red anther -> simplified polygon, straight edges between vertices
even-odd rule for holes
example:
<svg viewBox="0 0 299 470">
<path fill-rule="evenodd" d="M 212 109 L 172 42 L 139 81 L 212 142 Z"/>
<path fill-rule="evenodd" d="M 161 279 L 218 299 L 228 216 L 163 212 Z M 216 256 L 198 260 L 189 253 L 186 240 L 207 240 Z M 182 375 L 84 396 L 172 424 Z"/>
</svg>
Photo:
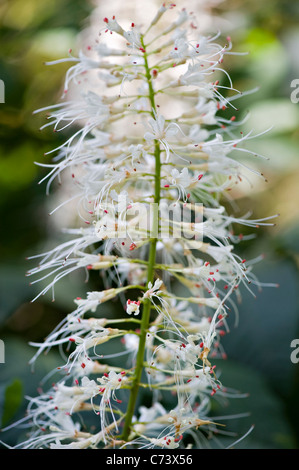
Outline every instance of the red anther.
<svg viewBox="0 0 299 470">
<path fill-rule="evenodd" d="M 131 302 L 130 298 L 129 300 L 128 298 L 127 303 L 130 304 Z"/>
<path fill-rule="evenodd" d="M 177 64 L 175 62 L 172 66 L 172 67 L 176 67 Z"/>
<path fill-rule="evenodd" d="M 215 273 L 213 272 L 208 273 L 211 275 L 212 275 Z"/>
<path fill-rule="evenodd" d="M 75 384 L 78 385 L 79 383 L 78 379 L 75 379 Z"/>
<path fill-rule="evenodd" d="M 132 251 L 138 246 L 134 243 L 131 243 L 130 247 L 129 248 L 130 251 Z"/>
<path fill-rule="evenodd" d="M 115 20 L 115 15 L 111 18 L 114 20 Z"/>
<path fill-rule="evenodd" d="M 144 53 L 146 52 L 144 48 L 140 47 L 139 50 Z"/>
<path fill-rule="evenodd" d="M 226 353 L 222 353 L 222 359 L 226 360 L 227 358 L 227 354 Z"/>
<path fill-rule="evenodd" d="M 188 200 L 189 199 L 191 195 L 190 194 L 189 192 L 187 195 Z"/>
<path fill-rule="evenodd" d="M 186 348 L 186 346 L 183 342 L 181 345 L 181 347 Z"/>
<path fill-rule="evenodd" d="M 121 382 L 123 380 L 120 378 L 119 377 L 118 382 Z"/>
<path fill-rule="evenodd" d="M 153 77 L 156 78 L 158 74 L 158 73 L 157 69 L 153 69 L 152 72 Z"/>
<path fill-rule="evenodd" d="M 202 179 L 203 175 L 204 174 L 200 174 L 198 177 L 198 181 L 200 181 Z"/>
<path fill-rule="evenodd" d="M 216 389 L 213 388 L 211 394 L 212 397 L 216 392 Z"/>
<path fill-rule="evenodd" d="M 226 40 L 230 42 L 231 41 L 231 37 L 229 36 L 228 35 L 226 39 L 228 39 Z"/>
<path fill-rule="evenodd" d="M 174 50 L 178 50 L 177 46 L 176 48 L 175 46 Z"/>
<path fill-rule="evenodd" d="M 243 259 L 242 261 L 243 265 L 246 261 L 246 259 Z"/>
<path fill-rule="evenodd" d="M 87 46 L 87 50 L 91 50 L 91 46 Z"/>
<path fill-rule="evenodd" d="M 75 174 L 72 174 L 72 178 L 75 178 Z"/>
<path fill-rule="evenodd" d="M 227 333 L 223 330 L 220 330 L 219 333 L 220 336 L 223 336 Z"/>
<path fill-rule="evenodd" d="M 227 284 L 226 286 L 225 284 L 224 289 L 227 290 L 229 286 Z"/>
<path fill-rule="evenodd" d="M 108 214 L 108 212 L 105 208 L 104 213 Z"/>
<path fill-rule="evenodd" d="M 116 399 L 116 402 L 120 404 L 122 403 L 122 400 L 118 399 Z"/>
<path fill-rule="evenodd" d="M 233 121 L 235 121 L 236 117 L 234 116 L 232 116 L 230 120 Z"/>
<path fill-rule="evenodd" d="M 164 188 L 169 188 L 169 186 L 171 185 L 168 184 L 164 185 Z"/>
<path fill-rule="evenodd" d="M 202 347 L 203 349 L 204 344 L 202 341 L 199 345 L 201 349 Z"/>
<path fill-rule="evenodd" d="M 126 376 L 126 372 L 125 371 L 121 371 L 121 373 L 120 374 L 124 376 L 125 374 Z"/>
<path fill-rule="evenodd" d="M 209 262 L 205 262 L 205 265 L 206 267 L 209 266 L 210 263 Z"/>
<path fill-rule="evenodd" d="M 103 375 L 108 378 L 109 377 L 107 373 L 104 373 Z"/>
<path fill-rule="evenodd" d="M 188 379 L 187 382 L 187 383 L 191 382 L 192 379 Z"/>
<path fill-rule="evenodd" d="M 222 314 L 219 314 L 218 316 L 218 320 L 219 318 L 220 320 L 224 318 Z"/>
<path fill-rule="evenodd" d="M 216 87 L 219 83 L 219 80 L 216 80 L 215 83 Z"/>
<path fill-rule="evenodd" d="M 102 20 L 106 23 L 110 22 L 109 21 L 107 17 L 106 17 Z"/>
<path fill-rule="evenodd" d="M 123 247 L 125 244 L 125 242 L 122 242 Z"/>
<path fill-rule="evenodd" d="M 132 22 L 131 25 L 132 28 L 136 25 Z"/>
<path fill-rule="evenodd" d="M 84 369 L 86 366 L 86 364 L 85 363 L 81 363 L 81 367 Z"/>
<path fill-rule="evenodd" d="M 225 110 L 226 108 L 226 106 L 224 104 L 222 107 L 222 110 Z"/>
<path fill-rule="evenodd" d="M 71 342 L 75 342 L 75 339 L 73 338 L 69 338 L 70 343 Z"/>
<path fill-rule="evenodd" d="M 220 389 L 221 388 L 219 384 L 217 384 L 217 388 Z"/>
<path fill-rule="evenodd" d="M 85 269 L 92 270 L 93 269 L 93 265 L 89 265 L 85 267 L 87 268 Z"/>
</svg>

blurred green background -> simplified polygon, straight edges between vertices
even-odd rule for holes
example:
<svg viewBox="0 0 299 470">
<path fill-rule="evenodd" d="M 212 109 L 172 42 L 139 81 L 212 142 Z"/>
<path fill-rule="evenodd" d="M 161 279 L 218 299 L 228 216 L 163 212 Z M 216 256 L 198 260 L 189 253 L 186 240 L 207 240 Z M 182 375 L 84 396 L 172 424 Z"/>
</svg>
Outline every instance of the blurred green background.
<svg viewBox="0 0 299 470">
<path fill-rule="evenodd" d="M 234 193 L 242 214 L 252 207 L 256 218 L 280 213 L 276 227 L 258 230 L 255 241 L 241 244 L 239 253 L 248 259 L 266 253 L 265 260 L 256 267 L 255 273 L 261 281 L 279 283 L 279 289 L 266 288 L 254 298 L 245 292 L 240 310 L 240 325 L 222 340 L 229 359 L 219 364 L 224 382 L 251 395 L 245 399 L 232 401 L 225 410 L 228 414 L 251 411 L 251 415 L 243 420 L 229 422 L 229 428 L 241 433 L 254 423 L 255 428 L 248 439 L 240 444 L 240 448 L 299 448 L 299 364 L 293 364 L 290 359 L 292 339 L 299 338 L 299 255 L 299 199 L 298 182 L 299 104 L 291 103 L 291 81 L 299 77 L 299 4 L 290 0 L 279 1 L 231 0 L 220 3 L 214 13 L 227 20 L 235 51 L 249 51 L 247 56 L 230 56 L 226 63 L 236 88 L 243 91 L 259 86 L 259 90 L 237 102 L 243 116 L 251 112 L 242 130 L 258 133 L 271 127 L 270 131 L 252 142 L 252 149 L 268 157 L 269 161 L 258 159 L 257 163 L 269 182 L 257 181 L 247 195 Z M 39 128 L 44 122 L 44 116 L 32 115 L 34 109 L 54 103 L 60 98 L 66 64 L 44 67 L 43 62 L 66 56 L 69 48 L 76 50 L 78 33 L 87 25 L 92 3 L 80 0 L 25 0 L 2 0 L 0 4 L 1 38 L 0 61 L 0 78 L 5 82 L 5 103 L 0 105 L 0 336 L 5 343 L 5 364 L 0 364 L 0 422 L 2 427 L 23 416 L 26 405 L 24 395 L 35 395 L 41 377 L 61 362 L 56 351 L 39 359 L 34 375 L 27 364 L 34 352 L 27 341 L 41 341 L 73 307 L 73 298 L 86 290 L 80 274 L 65 279 L 56 289 L 56 302 L 52 303 L 50 294 L 30 304 L 31 299 L 39 292 L 39 287 L 31 286 L 24 273 L 35 264 L 25 258 L 41 251 L 53 234 L 48 215 L 49 209 L 44 185 L 37 185 L 44 173 L 33 161 L 50 162 L 43 154 L 58 144 L 60 137 L 48 130 L 40 132 Z M 6 434 L 5 441 L 13 446 L 18 440 L 18 430 L 13 430 Z M 221 413 L 215 404 L 215 414 Z"/>
</svg>

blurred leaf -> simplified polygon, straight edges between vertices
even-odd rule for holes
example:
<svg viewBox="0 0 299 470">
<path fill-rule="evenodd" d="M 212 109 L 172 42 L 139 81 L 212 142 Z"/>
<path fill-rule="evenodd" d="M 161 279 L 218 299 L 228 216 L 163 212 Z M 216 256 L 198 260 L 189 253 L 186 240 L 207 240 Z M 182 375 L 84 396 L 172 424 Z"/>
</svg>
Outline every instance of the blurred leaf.
<svg viewBox="0 0 299 470">
<path fill-rule="evenodd" d="M 217 364 L 217 368 L 224 387 L 227 385 L 238 393 L 249 396 L 242 398 L 230 398 L 224 401 L 220 396 L 218 397 L 219 403 L 214 403 L 213 412 L 215 421 L 225 425 L 224 431 L 235 433 L 235 437 L 229 438 L 222 438 L 220 429 L 219 437 L 223 445 L 230 445 L 243 435 L 254 425 L 254 429 L 247 437 L 234 447 L 244 449 L 251 448 L 261 448 L 265 449 L 278 448 L 294 448 L 294 441 L 290 427 L 287 422 L 282 403 L 267 384 L 266 377 L 250 367 L 236 362 L 238 361 L 212 361 Z M 249 414 L 249 416 L 245 416 L 234 419 L 234 414 L 236 417 L 240 414 Z M 223 420 L 222 416 L 231 416 L 230 419 Z"/>
<path fill-rule="evenodd" d="M 23 399 L 23 388 L 22 383 L 19 379 L 15 379 L 12 383 L 5 388 L 4 395 L 4 402 L 3 406 L 2 419 L 1 424 L 4 428 L 14 416 L 20 405 Z"/>
<path fill-rule="evenodd" d="M 299 252 L 299 224 L 296 219 L 293 224 L 289 227 L 282 231 L 278 236 L 276 241 L 280 249 L 282 249 L 288 252 L 289 253 L 294 253 L 298 254 Z"/>
<path fill-rule="evenodd" d="M 31 366 L 28 363 L 36 351 L 36 348 L 31 347 L 23 340 L 7 337 L 5 340 L 5 364 L 0 364 L 0 379 L 1 383 L 0 387 L 5 389 L 7 384 L 10 384 L 16 380 L 20 381 L 23 385 L 23 390 L 24 396 L 38 396 L 37 388 L 41 386 L 41 381 L 50 371 L 55 370 L 57 366 L 62 364 L 63 360 L 57 353 L 51 351 L 46 355 L 41 355 L 35 366 L 33 371 Z M 17 428 L 15 427 L 1 434 L 1 440 L 10 445 L 16 445 L 19 437 L 27 432 L 27 429 Z M 16 414 L 13 418 L 14 421 L 24 418 L 26 410 L 28 404 L 27 400 L 22 400 L 21 406 L 16 409 Z M 52 384 L 48 382 L 44 385 L 47 389 Z M 0 407 L 1 405 L 1 392 L 0 394 Z"/>
<path fill-rule="evenodd" d="M 37 173 L 37 167 L 32 162 L 35 160 L 38 153 L 32 143 L 28 143 L 19 146 L 9 152 L 9 158 L 6 156 L 0 155 L 0 183 L 2 187 L 7 186 L 5 187 L 20 188 L 30 184 Z"/>
<path fill-rule="evenodd" d="M 288 59 L 284 49 L 278 38 L 270 31 L 265 28 L 254 28 L 248 32 L 248 36 L 242 45 L 242 49 L 249 52 L 248 61 L 245 72 L 248 75 L 252 76 L 258 85 L 260 85 L 265 96 L 269 95 L 273 96 L 273 89 L 283 81 L 287 74 L 288 68 Z"/>
<path fill-rule="evenodd" d="M 269 158 L 266 163 L 259 162 L 258 168 L 268 174 L 271 172 L 279 172 L 280 176 L 289 172 L 293 169 L 298 169 L 298 147 L 299 141 L 294 139 L 292 140 L 289 136 L 285 137 L 275 135 L 275 129 L 273 129 L 268 133 L 252 142 L 248 143 L 245 147 L 251 151 Z M 261 125 L 264 131 L 266 128 L 266 121 L 263 127 L 260 117 L 256 116 L 258 121 L 254 129 L 257 130 L 258 126 Z M 252 166 L 252 159 L 246 159 L 248 164 Z M 250 120 L 253 121 L 253 114 Z M 272 176 L 276 177 L 276 173 Z"/>
<path fill-rule="evenodd" d="M 273 134 L 289 132 L 295 130 L 299 125 L 299 108 L 295 106 L 289 99 L 277 99 L 266 100 L 260 101 L 251 106 L 250 110 L 250 114 L 245 124 L 245 129 L 249 131 L 253 129 L 256 132 L 262 132 L 268 129 L 272 130 L 266 135 L 273 137 Z"/>
<path fill-rule="evenodd" d="M 35 54 L 46 55 L 47 57 L 51 57 L 55 60 L 60 57 L 66 57 L 68 50 L 73 48 L 76 43 L 76 31 L 69 28 L 57 28 L 54 30 L 50 30 L 42 31 L 36 35 L 36 41 L 32 44 L 32 48 L 31 52 Z"/>
<path fill-rule="evenodd" d="M 261 373 L 273 387 L 282 395 L 288 395 L 292 378 L 295 372 L 295 368 L 290 359 L 290 343 L 297 335 L 299 319 L 298 313 L 299 309 L 298 272 L 293 261 L 271 255 L 255 267 L 254 272 L 260 282 L 278 284 L 280 288 L 270 287 L 264 287 L 261 293 L 254 289 L 256 298 L 242 288 L 242 303 L 238 306 L 240 318 L 237 328 L 232 327 L 231 332 L 223 338 L 222 342 L 228 357 L 253 368 Z M 269 253 L 269 245 L 260 247 L 260 252 Z M 231 325 L 234 320 L 232 317 Z"/>
<path fill-rule="evenodd" d="M 21 267 L 0 265 L 1 290 L 0 291 L 0 324 L 4 322 L 9 315 L 22 303 L 29 300 L 33 292 L 29 290 L 28 281 L 25 277 L 25 267 Z"/>
</svg>

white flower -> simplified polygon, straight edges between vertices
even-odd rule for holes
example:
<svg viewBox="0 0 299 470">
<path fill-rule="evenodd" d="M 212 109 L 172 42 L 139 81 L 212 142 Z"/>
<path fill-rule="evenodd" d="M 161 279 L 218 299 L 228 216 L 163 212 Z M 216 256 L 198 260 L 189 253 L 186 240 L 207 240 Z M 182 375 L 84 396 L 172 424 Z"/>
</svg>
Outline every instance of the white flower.
<svg viewBox="0 0 299 470">
<path fill-rule="evenodd" d="M 163 285 L 163 281 L 157 278 L 154 284 L 154 286 L 150 281 L 148 284 L 148 289 L 143 296 L 143 298 L 150 298 L 153 296 L 158 296 L 162 291 L 159 290 L 162 285 Z"/>
<path fill-rule="evenodd" d="M 171 148 L 169 144 L 168 140 L 175 136 L 178 133 L 179 127 L 176 123 L 171 123 L 165 127 L 165 120 L 164 116 L 155 114 L 155 118 L 149 118 L 148 122 L 152 129 L 152 132 L 146 132 L 144 135 L 144 139 L 148 141 L 159 140 L 163 146 L 166 152 L 166 163 L 169 159 Z"/>
<path fill-rule="evenodd" d="M 127 300 L 126 309 L 127 312 L 130 316 L 132 313 L 136 316 L 139 315 L 140 311 L 140 301 L 132 301 L 129 299 Z"/>
<path fill-rule="evenodd" d="M 155 439 L 150 439 L 150 441 L 154 446 L 159 447 L 165 449 L 175 449 L 179 447 L 179 440 L 174 438 L 173 436 L 164 436 L 163 438 Z"/>
</svg>

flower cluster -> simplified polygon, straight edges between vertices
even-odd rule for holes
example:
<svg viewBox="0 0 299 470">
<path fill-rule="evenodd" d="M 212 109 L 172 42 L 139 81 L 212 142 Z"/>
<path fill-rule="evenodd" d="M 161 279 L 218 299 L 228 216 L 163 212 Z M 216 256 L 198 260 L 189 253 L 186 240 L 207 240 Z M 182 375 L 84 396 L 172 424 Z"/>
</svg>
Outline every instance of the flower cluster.
<svg viewBox="0 0 299 470">
<path fill-rule="evenodd" d="M 31 362 L 51 347 L 58 346 L 69 354 L 59 369 L 62 376 L 50 390 L 30 400 L 26 422 L 36 425 L 23 447 L 79 448 L 96 447 L 146 447 L 169 448 L 185 447 L 185 436 L 200 448 L 218 427 L 209 416 L 211 400 L 227 396 L 227 392 L 213 363 L 213 358 L 226 358 L 220 339 L 229 331 L 228 316 L 230 312 L 238 313 L 232 297 L 242 283 L 248 289 L 259 284 L 252 271 L 254 261 L 247 261 L 236 254 L 233 247 L 247 237 L 233 232 L 232 225 L 239 224 L 254 227 L 272 224 L 270 219 L 252 220 L 249 213 L 239 220 L 227 210 L 229 191 L 252 171 L 238 157 L 252 153 L 242 145 L 254 136 L 250 134 L 234 136 L 238 124 L 234 115 L 234 99 L 239 96 L 222 64 L 232 45 L 229 37 L 223 46 L 217 43 L 217 36 L 202 36 L 196 27 L 194 15 L 183 9 L 165 29 L 159 27 L 161 18 L 176 6 L 165 1 L 146 29 L 133 22 L 127 31 L 114 17 L 104 17 L 99 39 L 76 57 L 71 55 L 67 60 L 74 63 L 66 74 L 65 93 L 68 99 L 47 108 L 49 123 L 57 133 L 74 124 L 78 130 L 54 151 L 56 155 L 47 175 L 47 191 L 55 179 L 70 175 L 76 189 L 71 203 L 76 203 L 83 226 L 66 230 L 70 239 L 41 255 L 39 265 L 27 274 L 39 275 L 35 282 L 48 278 L 49 282 L 39 295 L 51 291 L 62 277 L 78 269 L 104 272 L 105 290 L 88 292 L 85 298 L 75 298 L 76 307 L 42 344 L 33 344 L 38 349 Z M 118 318 L 109 316 L 109 301 L 117 297 L 122 305 Z M 151 393 L 152 403 L 147 407 L 137 404 L 141 390 Z M 116 344 L 113 356 L 119 358 L 117 366 L 109 364 L 108 343 Z M 94 421 L 88 432 L 82 424 L 87 413 L 93 414 Z"/>
</svg>

